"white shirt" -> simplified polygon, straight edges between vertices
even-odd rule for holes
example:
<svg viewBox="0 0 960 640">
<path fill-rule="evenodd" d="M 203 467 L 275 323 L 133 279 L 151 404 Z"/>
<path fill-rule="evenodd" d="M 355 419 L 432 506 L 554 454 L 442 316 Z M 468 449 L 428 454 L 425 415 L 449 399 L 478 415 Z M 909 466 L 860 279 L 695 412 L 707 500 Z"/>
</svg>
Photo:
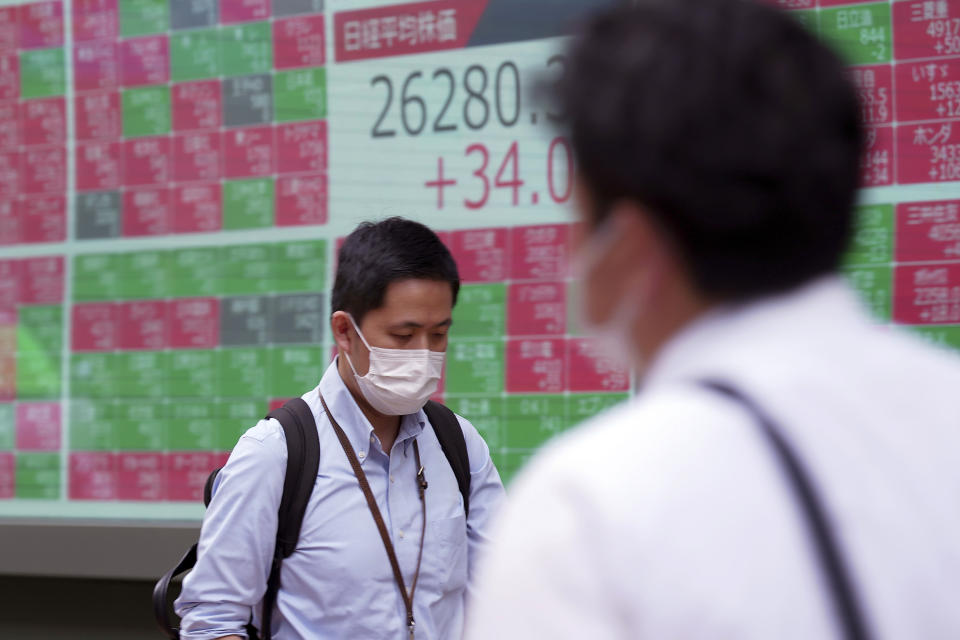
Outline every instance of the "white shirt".
<svg viewBox="0 0 960 640">
<path fill-rule="evenodd" d="M 781 469 L 751 416 L 738 404 L 694 382 L 717 377 L 743 390 L 777 422 L 804 462 L 824 504 L 875 638 L 917 639 L 960 638 L 960 359 L 893 329 L 872 325 L 844 283 L 829 277 L 788 295 L 743 307 L 713 312 L 690 325 L 667 344 L 651 367 L 639 396 L 601 415 L 548 447 L 517 480 L 493 532 L 494 544 L 481 568 L 474 606 L 468 613 L 468 639 L 775 638 L 841 638 L 818 560 L 799 507 Z"/>
</svg>

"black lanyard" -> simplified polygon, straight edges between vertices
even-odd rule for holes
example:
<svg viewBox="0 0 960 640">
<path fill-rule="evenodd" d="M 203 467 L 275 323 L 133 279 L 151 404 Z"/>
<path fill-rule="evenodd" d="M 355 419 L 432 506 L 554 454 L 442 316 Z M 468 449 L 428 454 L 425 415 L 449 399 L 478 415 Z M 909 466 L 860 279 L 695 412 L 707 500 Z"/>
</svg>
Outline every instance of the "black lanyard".
<svg viewBox="0 0 960 640">
<path fill-rule="evenodd" d="M 352 467 L 381 537 L 393 572 L 395 581 L 400 591 L 406 610 L 408 627 L 411 640 L 414 638 L 415 623 L 413 607 L 413 598 L 419 577 L 424 545 L 426 517 L 425 492 L 427 485 L 416 439 L 412 442 L 417 469 L 416 477 L 422 509 L 422 525 L 416 569 L 411 588 L 407 591 L 392 541 L 365 474 L 346 435 L 328 408 L 321 393 L 320 401 Z"/>
<path fill-rule="evenodd" d="M 753 401 L 736 388 L 724 382 L 715 380 L 701 380 L 700 384 L 738 403 L 752 415 L 783 469 L 806 519 L 810 535 L 816 547 L 823 573 L 829 584 L 838 625 L 847 640 L 868 640 L 871 636 L 854 588 L 850 573 L 846 566 L 837 541 L 832 531 L 826 512 L 807 471 L 798 456 L 774 421 Z"/>
</svg>

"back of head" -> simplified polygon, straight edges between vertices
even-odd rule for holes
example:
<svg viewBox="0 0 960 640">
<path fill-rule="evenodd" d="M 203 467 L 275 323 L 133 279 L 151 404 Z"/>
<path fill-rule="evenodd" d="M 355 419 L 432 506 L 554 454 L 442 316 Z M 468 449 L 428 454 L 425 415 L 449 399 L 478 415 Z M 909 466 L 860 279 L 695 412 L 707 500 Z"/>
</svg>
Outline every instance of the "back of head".
<svg viewBox="0 0 960 640">
<path fill-rule="evenodd" d="M 858 184 L 861 137 L 858 99 L 840 59 L 791 17 L 776 9 L 745 0 L 639 0 L 597 16 L 572 48 L 567 71 L 558 88 L 558 97 L 570 119 L 572 141 L 581 176 L 593 200 L 594 221 L 599 222 L 617 200 L 632 200 L 644 206 L 686 263 L 695 287 L 705 296 L 720 300 L 741 300 L 787 290 L 836 269 L 850 236 L 853 203 Z"/>
<path fill-rule="evenodd" d="M 455 261 L 447 248 L 433 231 L 421 223 L 398 217 L 393 217 L 377 222 L 366 222 L 359 225 L 346 239 L 340 250 L 331 301 L 331 310 L 349 312 L 359 325 L 367 312 L 381 307 L 388 287 L 392 282 L 411 279 L 423 279 L 449 282 L 455 304 L 460 285 L 458 272 Z"/>
</svg>

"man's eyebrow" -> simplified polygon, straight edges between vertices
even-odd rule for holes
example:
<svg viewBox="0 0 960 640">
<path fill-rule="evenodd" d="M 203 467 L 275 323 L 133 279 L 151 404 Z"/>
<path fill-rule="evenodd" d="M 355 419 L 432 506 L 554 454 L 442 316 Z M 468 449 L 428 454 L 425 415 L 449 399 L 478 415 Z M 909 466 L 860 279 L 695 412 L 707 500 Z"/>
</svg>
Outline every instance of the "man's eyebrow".
<svg viewBox="0 0 960 640">
<path fill-rule="evenodd" d="M 389 325 L 388 329 L 392 330 L 401 329 L 415 329 L 424 328 L 425 325 L 412 321 L 406 321 L 390 325 Z M 437 328 L 448 327 L 453 324 L 452 318 L 448 318 L 432 326 L 431 328 Z"/>
</svg>

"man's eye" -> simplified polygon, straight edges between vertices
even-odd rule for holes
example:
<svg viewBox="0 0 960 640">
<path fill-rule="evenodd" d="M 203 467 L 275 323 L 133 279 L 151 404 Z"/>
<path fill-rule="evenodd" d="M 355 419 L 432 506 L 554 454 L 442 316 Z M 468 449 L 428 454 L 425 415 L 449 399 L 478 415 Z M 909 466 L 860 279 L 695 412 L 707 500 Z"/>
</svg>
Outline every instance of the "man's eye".
<svg viewBox="0 0 960 640">
<path fill-rule="evenodd" d="M 413 335 L 396 334 L 392 334 L 395 339 L 400 340 L 408 340 L 413 337 L 411 336 Z"/>
<path fill-rule="evenodd" d="M 439 339 L 447 337 L 447 333 L 445 332 L 441 332 L 443 333 L 435 333 L 434 332 L 433 337 Z"/>
</svg>

